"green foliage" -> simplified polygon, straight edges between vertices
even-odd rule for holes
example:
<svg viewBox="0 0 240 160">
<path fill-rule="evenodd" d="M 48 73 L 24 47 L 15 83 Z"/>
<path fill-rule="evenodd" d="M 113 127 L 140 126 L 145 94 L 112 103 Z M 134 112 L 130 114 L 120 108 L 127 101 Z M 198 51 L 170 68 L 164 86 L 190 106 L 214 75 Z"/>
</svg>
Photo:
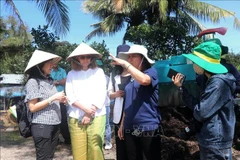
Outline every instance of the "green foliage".
<svg viewBox="0 0 240 160">
<path fill-rule="evenodd" d="M 127 27 L 137 26 L 146 23 L 151 25 L 156 23 L 163 24 L 173 17 L 179 20 L 183 19 L 187 19 L 190 24 L 186 26 L 189 33 L 197 34 L 206 28 L 200 24 L 197 20 L 209 21 L 213 23 L 217 23 L 222 18 L 230 17 L 234 17 L 234 27 L 240 30 L 240 22 L 235 15 L 235 13 L 212 5 L 202 1 L 198 0 L 186 0 L 182 1 L 176 0 L 115 0 L 86 0 L 83 4 L 83 10 L 88 13 L 90 13 L 95 17 L 99 19 L 99 22 L 91 25 L 94 29 L 86 38 L 88 40 L 95 36 L 103 36 L 115 34 L 123 28 L 127 23 Z"/>
<path fill-rule="evenodd" d="M 53 28 L 57 34 L 58 35 L 65 36 L 69 30 L 70 26 L 70 20 L 68 14 L 68 8 L 63 1 L 57 0 L 50 0 L 52 1 L 44 0 L 32 0 L 32 2 L 36 3 L 36 4 L 40 11 L 42 11 L 43 14 L 49 26 L 53 27 Z M 13 0 L 3 0 L 8 8 L 12 11 L 12 15 L 20 22 L 20 24 L 24 26 L 24 23 L 15 4 Z"/>
<path fill-rule="evenodd" d="M 224 60 L 225 58 L 227 62 L 232 64 L 236 67 L 239 72 L 240 70 L 240 53 L 236 54 L 232 53 L 231 53 L 224 55 Z"/>
<path fill-rule="evenodd" d="M 11 46 L 12 48 L 17 47 L 22 47 L 26 46 L 30 44 L 31 36 L 29 33 L 26 37 L 26 32 L 28 28 L 23 25 L 18 23 L 16 19 L 12 16 L 10 16 L 5 19 L 1 18 L 1 24 L 0 22 L 1 27 L 0 38 L 1 47 L 7 47 Z"/>
<path fill-rule="evenodd" d="M 33 28 L 31 32 L 33 36 L 34 39 L 33 44 L 35 47 L 35 48 L 58 55 L 62 57 L 62 59 L 59 63 L 59 67 L 60 66 L 66 70 L 68 72 L 71 68 L 70 63 L 65 60 L 78 45 L 76 44 L 70 44 L 70 43 L 66 41 L 61 42 L 57 41 L 60 39 L 53 33 L 52 33 L 48 30 L 48 26 L 44 26 L 42 27 L 40 26 L 36 29 Z M 101 43 L 93 42 L 90 46 L 94 48 L 96 50 L 103 55 L 102 59 L 103 63 L 103 66 L 102 67 L 106 74 L 109 74 L 111 71 L 112 67 L 108 58 L 109 49 L 107 47 L 105 43 L 105 41 L 104 41 Z"/>
<path fill-rule="evenodd" d="M 10 16 L 5 19 L 1 18 L 0 19 L 0 26 L 1 30 L 0 35 L 0 43 L 2 48 L 6 48 L 11 47 L 11 49 L 22 47 L 24 47 L 30 45 L 31 36 L 29 33 L 27 37 L 26 38 L 25 33 L 28 28 L 18 23 L 14 17 Z"/>
<path fill-rule="evenodd" d="M 110 75 L 110 73 L 112 70 L 111 60 L 107 57 L 109 57 L 109 50 L 106 45 L 104 40 L 103 39 L 102 43 L 98 43 L 94 41 L 90 46 L 100 53 L 101 55 L 102 53 L 102 59 L 103 65 L 99 67 L 103 68 L 103 69 L 105 73 L 105 74 Z"/>
<path fill-rule="evenodd" d="M 27 28 L 17 22 L 15 18 L 10 16 L 6 19 L 0 18 L 0 23 L 1 27 L 0 34 L 0 51 L 1 65 L 1 69 L 0 74 L 5 73 L 5 74 L 10 73 L 20 74 L 23 73 L 29 59 L 31 55 L 30 53 L 33 51 L 33 47 L 31 45 L 31 35 L 26 36 L 25 37 Z"/>
<path fill-rule="evenodd" d="M 31 33 L 34 38 L 32 44 L 33 42 L 34 47 L 47 52 L 52 52 L 54 51 L 56 46 L 55 43 L 58 39 L 59 41 L 59 37 L 57 36 L 53 33 L 48 30 L 48 26 L 46 25 L 45 25 L 42 27 L 39 25 L 37 29 L 32 28 Z"/>
<path fill-rule="evenodd" d="M 15 55 L 11 54 L 10 54 L 7 52 L 5 52 L 5 53 L 2 60 L 1 69 L 1 73 L 8 74 L 23 74 L 25 68 L 26 68 L 29 58 L 30 60 L 31 54 L 29 53 L 33 52 L 33 48 L 32 47 L 28 47 L 23 50 L 18 50 L 20 51 L 15 52 Z"/>
<path fill-rule="evenodd" d="M 175 20 L 176 19 L 172 19 L 161 25 L 157 24 L 152 25 L 144 24 L 137 26 L 130 27 L 126 33 L 124 39 L 136 44 L 141 44 L 147 47 L 149 51 L 149 56 L 152 58 L 157 60 L 162 59 L 166 59 L 170 56 L 174 55 L 178 55 L 184 53 L 190 53 L 192 49 L 193 48 L 200 42 L 196 41 L 195 42 L 195 37 L 190 35 L 188 35 L 187 25 L 184 21 L 180 22 Z"/>
<path fill-rule="evenodd" d="M 59 66 L 63 68 L 67 71 L 71 70 L 70 63 L 66 61 L 66 59 L 71 52 L 79 45 L 75 44 L 70 44 L 70 43 L 65 41 L 63 42 L 59 42 L 59 37 L 55 34 L 49 31 L 47 25 L 45 25 L 42 27 L 39 25 L 37 29 L 32 28 L 31 33 L 32 34 L 34 39 L 33 42 L 34 47 L 38 49 L 58 55 L 62 57 L 62 59 L 59 63 Z"/>
<path fill-rule="evenodd" d="M 66 61 L 66 59 L 71 53 L 75 48 L 77 48 L 78 45 L 76 43 L 72 44 L 68 43 L 70 42 L 65 41 L 63 42 L 56 42 L 55 44 L 55 48 L 54 53 L 62 57 L 62 59 L 59 63 L 59 66 L 65 69 L 67 72 L 70 71 L 71 67 L 69 62 Z"/>
</svg>

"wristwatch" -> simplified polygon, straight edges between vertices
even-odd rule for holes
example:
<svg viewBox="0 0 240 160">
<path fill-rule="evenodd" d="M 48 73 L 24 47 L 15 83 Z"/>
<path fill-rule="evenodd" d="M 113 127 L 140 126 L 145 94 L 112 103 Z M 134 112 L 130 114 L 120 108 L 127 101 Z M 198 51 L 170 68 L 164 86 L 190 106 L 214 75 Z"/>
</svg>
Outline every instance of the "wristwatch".
<svg viewBox="0 0 240 160">
<path fill-rule="evenodd" d="M 58 85 L 60 84 L 59 81 L 56 81 Z"/>
<path fill-rule="evenodd" d="M 183 89 L 181 85 L 179 88 L 178 86 L 178 90 L 181 94 L 183 91 Z"/>
</svg>

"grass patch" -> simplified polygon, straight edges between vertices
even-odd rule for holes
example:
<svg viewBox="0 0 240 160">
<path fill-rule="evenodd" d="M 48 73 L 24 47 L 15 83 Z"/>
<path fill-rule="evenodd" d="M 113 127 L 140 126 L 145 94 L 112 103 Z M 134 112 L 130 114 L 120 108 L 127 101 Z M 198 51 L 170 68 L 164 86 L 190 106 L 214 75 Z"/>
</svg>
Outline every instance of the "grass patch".
<svg viewBox="0 0 240 160">
<path fill-rule="evenodd" d="M 22 143 L 26 142 L 26 139 L 22 137 L 19 133 L 19 131 L 13 131 L 11 132 L 1 132 L 1 146 L 12 145 L 16 145 L 16 144 L 18 145 Z"/>
</svg>

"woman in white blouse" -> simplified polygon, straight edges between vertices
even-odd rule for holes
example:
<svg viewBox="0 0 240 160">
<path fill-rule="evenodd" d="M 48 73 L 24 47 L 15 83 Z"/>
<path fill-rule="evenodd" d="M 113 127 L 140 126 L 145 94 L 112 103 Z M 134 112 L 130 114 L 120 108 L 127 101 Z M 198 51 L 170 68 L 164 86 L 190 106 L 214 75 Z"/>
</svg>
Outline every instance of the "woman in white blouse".
<svg viewBox="0 0 240 160">
<path fill-rule="evenodd" d="M 96 59 L 101 58 L 101 54 L 100 54 L 89 46 L 82 42 L 69 56 L 66 60 L 71 61 L 72 70 L 68 73 L 66 83 L 66 92 L 69 102 L 69 127 L 71 138 L 73 157 L 74 160 L 104 160 L 103 148 L 106 117 L 105 101 L 106 91 L 106 81 L 104 73 L 102 69 L 97 67 L 96 63 Z"/>
</svg>

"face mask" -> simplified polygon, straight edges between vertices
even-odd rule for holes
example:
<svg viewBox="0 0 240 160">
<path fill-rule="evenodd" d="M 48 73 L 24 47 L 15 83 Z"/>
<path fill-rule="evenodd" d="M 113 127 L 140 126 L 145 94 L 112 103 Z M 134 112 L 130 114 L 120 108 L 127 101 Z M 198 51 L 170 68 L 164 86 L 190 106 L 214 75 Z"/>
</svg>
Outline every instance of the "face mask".
<svg viewBox="0 0 240 160">
<path fill-rule="evenodd" d="M 198 65 L 194 63 L 193 66 L 194 71 L 199 75 L 205 74 L 204 73 L 204 69 L 199 66 Z"/>
</svg>

